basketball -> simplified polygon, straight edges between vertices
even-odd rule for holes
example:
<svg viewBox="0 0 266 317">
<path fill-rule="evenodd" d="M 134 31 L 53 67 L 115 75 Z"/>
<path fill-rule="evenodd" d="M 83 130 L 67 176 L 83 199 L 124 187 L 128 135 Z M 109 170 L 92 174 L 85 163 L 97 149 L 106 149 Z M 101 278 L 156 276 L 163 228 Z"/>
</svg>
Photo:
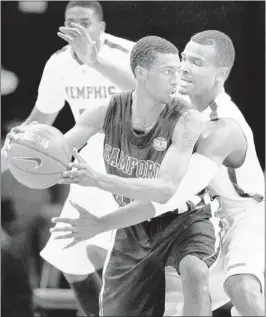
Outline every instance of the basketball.
<svg viewBox="0 0 266 317">
<path fill-rule="evenodd" d="M 8 154 L 8 166 L 11 173 L 17 181 L 26 186 L 33 189 L 42 189 L 50 187 L 56 184 L 61 178 L 63 173 L 66 169 L 71 160 L 72 155 L 72 151 L 65 140 L 63 135 L 57 128 L 43 124 L 33 124 L 25 128 L 25 132 L 21 133 L 19 139 L 11 142 L 11 148 Z"/>
</svg>

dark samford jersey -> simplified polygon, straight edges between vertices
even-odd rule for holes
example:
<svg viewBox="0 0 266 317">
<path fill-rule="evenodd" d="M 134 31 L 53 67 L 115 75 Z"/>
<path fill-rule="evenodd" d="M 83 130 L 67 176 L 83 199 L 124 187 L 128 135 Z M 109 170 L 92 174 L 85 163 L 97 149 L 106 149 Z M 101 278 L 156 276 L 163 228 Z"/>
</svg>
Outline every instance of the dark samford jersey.
<svg viewBox="0 0 266 317">
<path fill-rule="evenodd" d="M 146 135 L 142 135 L 133 130 L 131 119 L 132 109 L 132 91 L 127 92 L 123 92 L 113 96 L 110 102 L 106 115 L 104 125 L 105 140 L 104 141 L 104 159 L 107 173 L 128 178 L 154 178 L 158 177 L 160 166 L 166 152 L 171 144 L 172 134 L 177 122 L 182 114 L 189 108 L 188 104 L 183 99 L 175 99 L 162 110 L 154 126 Z M 133 201 L 131 199 L 117 195 L 114 195 L 115 200 L 121 207 Z"/>
</svg>

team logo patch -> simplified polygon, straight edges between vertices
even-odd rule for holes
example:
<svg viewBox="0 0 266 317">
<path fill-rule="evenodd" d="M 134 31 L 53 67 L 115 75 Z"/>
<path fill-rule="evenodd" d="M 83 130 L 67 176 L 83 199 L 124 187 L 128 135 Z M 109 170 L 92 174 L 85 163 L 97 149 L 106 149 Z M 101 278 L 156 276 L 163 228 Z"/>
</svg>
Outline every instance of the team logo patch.
<svg viewBox="0 0 266 317">
<path fill-rule="evenodd" d="M 161 137 L 154 139 L 153 143 L 153 147 L 158 151 L 164 151 L 166 149 L 167 145 L 167 140 L 164 138 Z"/>
<path fill-rule="evenodd" d="M 34 169 L 36 169 L 40 167 L 42 165 L 43 161 L 43 160 L 39 158 L 25 157 L 13 157 L 13 159 L 17 160 L 21 160 L 35 163 Z"/>
</svg>

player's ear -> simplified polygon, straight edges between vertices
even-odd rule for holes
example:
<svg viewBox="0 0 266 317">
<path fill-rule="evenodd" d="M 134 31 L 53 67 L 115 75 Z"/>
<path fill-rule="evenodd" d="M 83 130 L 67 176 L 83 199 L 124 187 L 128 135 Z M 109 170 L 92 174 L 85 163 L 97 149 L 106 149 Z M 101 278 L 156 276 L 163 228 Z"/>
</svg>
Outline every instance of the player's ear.
<svg viewBox="0 0 266 317">
<path fill-rule="evenodd" d="M 106 28 L 106 24 L 103 20 L 101 23 L 100 21 L 100 27 L 102 32 L 105 32 Z"/>
<path fill-rule="evenodd" d="M 219 81 L 225 81 L 227 78 L 229 74 L 229 68 L 227 67 L 221 67 L 219 70 L 218 75 L 217 73 L 216 80 Z"/>
<path fill-rule="evenodd" d="M 135 72 L 136 78 L 143 78 L 145 75 L 145 68 L 142 67 L 138 65 L 137 67 L 136 65 Z"/>
</svg>

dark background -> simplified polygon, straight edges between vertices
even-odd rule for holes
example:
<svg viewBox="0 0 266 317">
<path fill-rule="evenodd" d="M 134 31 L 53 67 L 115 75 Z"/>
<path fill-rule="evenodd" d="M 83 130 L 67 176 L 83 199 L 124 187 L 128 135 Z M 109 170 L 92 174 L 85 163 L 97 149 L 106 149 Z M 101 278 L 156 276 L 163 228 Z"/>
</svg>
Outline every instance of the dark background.
<svg viewBox="0 0 266 317">
<path fill-rule="evenodd" d="M 108 33 L 135 41 L 145 35 L 158 35 L 166 38 L 171 41 L 182 51 L 192 35 L 205 29 L 216 29 L 224 32 L 230 36 L 235 46 L 236 52 L 236 61 L 230 77 L 226 83 L 226 87 L 233 100 L 243 112 L 248 122 L 253 130 L 259 158 L 264 170 L 265 152 L 265 60 L 265 1 L 251 2 L 245 2 L 235 1 L 225 2 L 145 1 L 139 2 L 127 1 L 103 1 L 102 4 Z M 65 44 L 56 34 L 59 26 L 63 25 L 64 19 L 64 11 L 67 1 L 54 1 L 48 3 L 48 10 L 42 14 L 28 14 L 20 12 L 17 7 L 17 2 L 2 2 L 2 65 L 7 69 L 13 71 L 18 75 L 20 82 L 16 92 L 7 96 L 2 96 L 2 135 L 6 133 L 5 124 L 16 118 L 25 119 L 33 107 L 36 99 L 38 86 L 45 63 L 51 54 Z M 63 133 L 73 125 L 73 118 L 68 107 L 64 107 L 55 124 Z"/>
</svg>

